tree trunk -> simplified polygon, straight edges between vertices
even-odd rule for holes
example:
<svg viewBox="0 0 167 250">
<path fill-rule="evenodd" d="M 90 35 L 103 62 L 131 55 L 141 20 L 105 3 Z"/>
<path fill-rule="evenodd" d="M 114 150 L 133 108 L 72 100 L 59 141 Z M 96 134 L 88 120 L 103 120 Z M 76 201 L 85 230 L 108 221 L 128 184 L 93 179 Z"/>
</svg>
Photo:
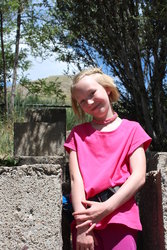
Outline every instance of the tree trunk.
<svg viewBox="0 0 167 250">
<path fill-rule="evenodd" d="M 6 78 L 6 61 L 4 48 L 3 33 L 3 15 L 1 11 L 0 13 L 0 17 L 1 21 L 0 25 L 1 29 L 1 46 L 2 56 L 3 72 L 3 79 L 4 87 L 3 85 L 4 91 L 4 99 L 3 97 L 4 105 L 4 114 L 7 114 L 8 110 L 7 94 Z"/>
<path fill-rule="evenodd" d="M 11 115 L 14 111 L 14 105 L 16 90 L 17 71 L 18 67 L 19 50 L 20 39 L 20 35 L 21 19 L 21 6 L 19 6 L 17 16 L 17 23 L 16 40 L 15 55 L 14 62 L 13 75 L 13 79 L 11 93 L 11 98 L 10 109 Z"/>
</svg>

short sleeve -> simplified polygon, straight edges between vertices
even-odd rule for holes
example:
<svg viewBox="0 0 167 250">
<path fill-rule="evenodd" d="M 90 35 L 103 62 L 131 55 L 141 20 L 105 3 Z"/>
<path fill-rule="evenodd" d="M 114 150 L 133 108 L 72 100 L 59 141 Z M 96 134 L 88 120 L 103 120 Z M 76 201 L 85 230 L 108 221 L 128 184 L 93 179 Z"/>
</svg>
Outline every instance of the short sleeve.
<svg viewBox="0 0 167 250">
<path fill-rule="evenodd" d="M 64 147 L 67 152 L 70 153 L 70 150 L 72 150 L 76 151 L 75 137 L 74 133 L 74 129 L 73 128 L 69 135 L 64 144 Z"/>
<path fill-rule="evenodd" d="M 136 126 L 135 126 L 131 136 L 131 141 L 129 149 L 128 155 L 131 155 L 137 148 L 143 144 L 144 150 L 146 151 L 150 144 L 152 140 L 151 138 L 145 131 L 138 122 L 137 124 L 136 122 Z"/>
</svg>

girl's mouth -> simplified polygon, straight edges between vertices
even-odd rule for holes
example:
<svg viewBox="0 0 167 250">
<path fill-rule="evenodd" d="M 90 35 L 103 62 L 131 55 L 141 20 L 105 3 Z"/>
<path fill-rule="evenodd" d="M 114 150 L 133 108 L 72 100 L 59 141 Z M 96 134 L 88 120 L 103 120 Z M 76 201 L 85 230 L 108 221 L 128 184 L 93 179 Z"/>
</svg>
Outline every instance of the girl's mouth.
<svg viewBox="0 0 167 250">
<path fill-rule="evenodd" d="M 91 111 L 94 111 L 99 108 L 100 104 L 97 104 L 96 106 L 91 109 Z"/>
</svg>

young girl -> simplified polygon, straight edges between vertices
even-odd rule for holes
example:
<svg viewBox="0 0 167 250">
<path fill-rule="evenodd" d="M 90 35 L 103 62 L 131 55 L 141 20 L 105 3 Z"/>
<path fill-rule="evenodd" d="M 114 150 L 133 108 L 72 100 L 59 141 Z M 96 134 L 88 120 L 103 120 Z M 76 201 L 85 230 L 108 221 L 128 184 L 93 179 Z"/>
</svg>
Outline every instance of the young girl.
<svg viewBox="0 0 167 250">
<path fill-rule="evenodd" d="M 112 78 L 105 74 L 98 68 L 93 68 L 81 72 L 75 76 L 71 89 L 72 105 L 74 111 L 78 116 L 83 118 L 85 112 L 92 116 L 92 121 L 78 125 L 73 128 L 64 145 L 69 155 L 69 160 L 71 184 L 71 191 L 72 203 L 74 211 L 73 215 L 75 219 L 72 224 L 73 250 L 132 250 L 136 249 L 136 244 L 137 232 L 142 229 L 140 221 L 138 208 L 135 201 L 134 196 L 139 189 L 145 182 L 146 165 L 145 152 L 151 141 L 151 139 L 137 122 L 119 118 L 112 108 L 112 102 L 116 102 L 119 98 L 119 94 Z"/>
</svg>

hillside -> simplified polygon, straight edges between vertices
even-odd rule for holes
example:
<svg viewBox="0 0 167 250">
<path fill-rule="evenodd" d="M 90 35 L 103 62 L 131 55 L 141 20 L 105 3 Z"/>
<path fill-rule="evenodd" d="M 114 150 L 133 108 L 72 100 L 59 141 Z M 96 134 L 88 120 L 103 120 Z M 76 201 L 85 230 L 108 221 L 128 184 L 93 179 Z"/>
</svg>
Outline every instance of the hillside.
<svg viewBox="0 0 167 250">
<path fill-rule="evenodd" d="M 66 104 L 69 105 L 70 105 L 70 88 L 72 81 L 71 77 L 69 77 L 65 75 L 59 75 L 55 76 L 51 76 L 47 78 L 45 78 L 47 82 L 49 81 L 53 81 L 57 79 L 58 79 L 58 80 L 61 84 L 61 88 L 64 93 L 66 96 Z M 17 92 L 18 92 L 24 97 L 28 94 L 28 90 L 24 87 L 19 84 L 17 86 Z M 8 90 L 10 93 L 10 89 L 11 89 L 9 86 Z"/>
<path fill-rule="evenodd" d="M 61 88 L 64 93 L 66 96 L 66 100 L 67 104 L 70 104 L 70 87 L 72 83 L 72 80 L 70 76 L 63 75 L 60 75 L 56 76 L 51 76 L 46 79 L 48 81 L 52 81 L 58 78 L 58 81 L 62 82 L 61 83 Z"/>
</svg>

